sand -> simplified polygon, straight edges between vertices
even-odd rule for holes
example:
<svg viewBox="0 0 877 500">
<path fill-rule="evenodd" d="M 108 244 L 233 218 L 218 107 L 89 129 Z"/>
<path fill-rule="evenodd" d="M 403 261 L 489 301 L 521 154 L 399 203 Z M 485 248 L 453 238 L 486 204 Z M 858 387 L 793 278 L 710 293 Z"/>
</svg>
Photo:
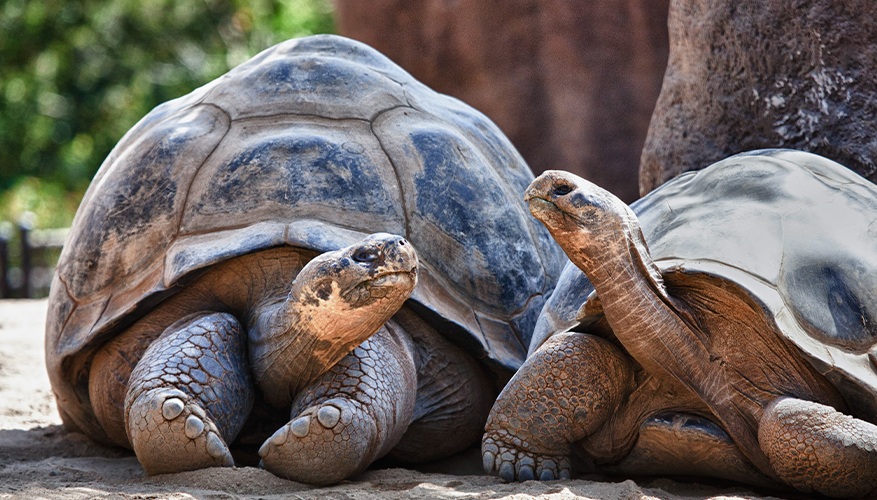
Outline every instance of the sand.
<svg viewBox="0 0 877 500">
<path fill-rule="evenodd" d="M 223 499 L 310 499 L 314 498 L 370 500 L 377 499 L 560 499 L 581 498 L 615 500 L 662 499 L 666 500 L 804 498 L 798 495 L 763 491 L 754 492 L 751 488 L 658 478 L 638 479 L 591 477 L 584 479 L 506 484 L 497 478 L 477 474 L 480 460 L 476 449 L 447 463 L 424 467 L 419 471 L 397 468 L 370 470 L 353 480 L 331 487 L 317 488 L 281 479 L 261 469 L 250 467 L 205 469 L 200 471 L 147 477 L 131 452 L 94 443 L 81 434 L 66 432 L 62 427 L 52 396 L 43 361 L 43 332 L 46 309 L 46 300 L 0 300 L 0 499 Z M 460 471 L 476 475 L 451 475 L 447 471 Z"/>
</svg>

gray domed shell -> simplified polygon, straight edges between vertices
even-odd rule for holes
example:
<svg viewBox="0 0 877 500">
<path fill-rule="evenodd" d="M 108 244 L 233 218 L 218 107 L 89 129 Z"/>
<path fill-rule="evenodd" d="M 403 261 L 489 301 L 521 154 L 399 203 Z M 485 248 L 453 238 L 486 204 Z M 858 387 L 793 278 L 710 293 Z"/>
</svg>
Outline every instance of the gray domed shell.
<svg viewBox="0 0 877 500">
<path fill-rule="evenodd" d="M 418 249 L 421 279 L 411 299 L 414 305 L 475 354 L 514 370 L 523 360 L 537 314 L 559 276 L 563 254 L 543 228 L 531 218 L 520 196 L 534 175 L 495 124 L 469 106 L 428 89 L 383 56 L 363 44 L 329 34 L 288 41 L 271 48 L 193 93 L 156 107 L 122 138 L 98 171 L 81 204 L 61 256 L 52 287 L 46 333 L 47 366 L 61 409 L 70 413 L 87 398 L 82 391 L 88 363 L 79 356 L 105 341 L 210 265 L 250 252 L 285 245 L 328 251 L 341 248 L 377 231 L 403 235 Z"/>
<path fill-rule="evenodd" d="M 631 205 L 639 219 L 653 259 L 664 273 L 704 273 L 730 280 L 743 288 L 771 320 L 775 330 L 797 347 L 811 363 L 835 385 L 858 415 L 877 415 L 877 376 L 875 372 L 877 331 L 877 187 L 841 165 L 814 154 L 790 150 L 761 150 L 734 156 L 699 171 L 680 175 Z M 554 293 L 539 316 L 531 350 L 555 332 L 576 326 L 575 313 L 593 290 L 583 273 L 567 262 Z"/>
</svg>

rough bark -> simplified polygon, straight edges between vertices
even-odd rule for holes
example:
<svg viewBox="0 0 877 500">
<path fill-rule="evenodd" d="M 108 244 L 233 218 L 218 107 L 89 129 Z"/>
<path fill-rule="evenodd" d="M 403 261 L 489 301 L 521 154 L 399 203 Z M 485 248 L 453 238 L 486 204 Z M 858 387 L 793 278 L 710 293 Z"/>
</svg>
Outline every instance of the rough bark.
<svg viewBox="0 0 877 500">
<path fill-rule="evenodd" d="M 718 160 L 740 152 L 762 148 L 785 147 L 813 152 L 835 160 L 873 181 L 877 181 L 877 135 L 875 129 L 877 78 L 877 3 L 870 0 L 768 0 L 672 0 L 669 22 L 671 46 L 668 68 L 641 159 L 640 191 L 643 195 L 682 172 L 700 169 Z"/>
<path fill-rule="evenodd" d="M 640 154 L 665 67 L 668 48 L 666 18 L 669 0 L 376 0 L 370 1 L 336 0 L 339 33 L 372 45 L 432 88 L 459 98 L 485 113 L 505 132 L 537 174 L 547 169 L 566 169 L 585 177 L 629 202 L 639 197 L 637 179 Z"/>
</svg>

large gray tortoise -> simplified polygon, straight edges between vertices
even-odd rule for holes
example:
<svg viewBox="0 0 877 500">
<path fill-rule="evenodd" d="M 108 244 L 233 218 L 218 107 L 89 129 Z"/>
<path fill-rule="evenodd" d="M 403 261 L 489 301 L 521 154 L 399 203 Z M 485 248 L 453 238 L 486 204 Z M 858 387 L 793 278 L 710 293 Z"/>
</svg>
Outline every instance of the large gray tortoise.
<svg viewBox="0 0 877 500">
<path fill-rule="evenodd" d="M 877 187 L 840 165 L 813 154 L 787 150 L 765 150 L 736 156 L 669 182 L 629 208 L 611 194 L 572 174 L 556 171 L 543 173 L 525 192 L 532 214 L 545 224 L 570 259 L 534 333 L 534 352 L 500 395 L 488 421 L 482 447 L 485 467 L 508 479 L 547 478 L 569 475 L 569 456 L 575 448 L 602 469 L 638 474 L 704 474 L 759 484 L 784 483 L 804 491 L 842 497 L 863 495 L 877 487 L 877 384 L 875 337 L 877 332 Z"/>
<path fill-rule="evenodd" d="M 47 367 L 64 425 L 102 441 L 132 448 L 149 474 L 233 464 L 230 451 L 250 447 L 249 457 L 277 474 L 312 483 L 331 483 L 356 473 L 387 452 L 400 460 L 423 461 L 448 455 L 477 442 L 498 388 L 523 361 L 536 318 L 563 267 L 562 251 L 528 213 L 518 194 L 534 177 L 510 143 L 487 118 L 457 100 L 433 92 L 369 47 L 338 36 L 316 36 L 276 45 L 195 92 L 155 108 L 120 141 L 96 175 L 79 208 L 52 283 L 46 332 Z"/>
</svg>

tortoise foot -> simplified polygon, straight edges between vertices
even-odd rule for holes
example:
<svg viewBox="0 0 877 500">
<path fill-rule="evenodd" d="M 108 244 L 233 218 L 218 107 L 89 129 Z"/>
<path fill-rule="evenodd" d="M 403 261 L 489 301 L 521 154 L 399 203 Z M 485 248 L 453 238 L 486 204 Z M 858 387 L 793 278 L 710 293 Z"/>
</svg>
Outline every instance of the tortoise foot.
<svg viewBox="0 0 877 500">
<path fill-rule="evenodd" d="M 205 411 L 180 390 L 164 387 L 145 391 L 136 398 L 128 412 L 127 429 L 129 438 L 139 461 L 149 475 L 178 472 L 216 466 L 234 466 L 234 461 L 214 422 L 208 417 Z"/>
<path fill-rule="evenodd" d="M 760 445 L 778 476 L 792 486 L 806 492 L 815 492 L 834 497 L 859 497 L 877 489 L 877 426 L 841 413 L 829 406 L 793 398 L 779 398 L 769 404 L 760 420 L 758 436 Z"/>
<path fill-rule="evenodd" d="M 497 473 L 504 481 L 524 481 L 537 479 L 541 481 L 570 478 L 570 459 L 566 456 L 542 455 L 526 451 L 507 442 L 508 439 L 515 440 L 510 436 L 502 436 L 502 433 L 491 433 L 485 435 L 482 443 L 483 469 L 490 474 Z"/>
<path fill-rule="evenodd" d="M 497 473 L 506 481 L 535 479 L 546 480 L 570 476 L 569 456 L 572 452 L 572 444 L 591 434 L 609 419 L 630 387 L 633 376 L 630 366 L 622 353 L 606 340 L 586 334 L 564 333 L 553 336 L 528 358 L 500 394 L 490 412 L 482 441 L 482 453 L 486 473 Z"/>
<path fill-rule="evenodd" d="M 266 441 L 259 451 L 264 468 L 279 476 L 302 482 L 320 485 L 330 484 L 358 474 L 375 460 L 383 456 L 398 443 L 411 421 L 417 385 L 416 372 L 410 349 L 404 347 L 408 335 L 391 321 L 351 352 L 296 397 L 291 410 L 291 420 Z"/>
<path fill-rule="evenodd" d="M 263 467 L 276 475 L 297 481 L 320 485 L 336 483 L 362 470 L 372 462 L 374 452 L 379 446 L 378 427 L 374 419 L 360 402 L 341 398 L 333 398 L 308 408 L 281 428 L 263 444 L 259 451 Z"/>
</svg>

